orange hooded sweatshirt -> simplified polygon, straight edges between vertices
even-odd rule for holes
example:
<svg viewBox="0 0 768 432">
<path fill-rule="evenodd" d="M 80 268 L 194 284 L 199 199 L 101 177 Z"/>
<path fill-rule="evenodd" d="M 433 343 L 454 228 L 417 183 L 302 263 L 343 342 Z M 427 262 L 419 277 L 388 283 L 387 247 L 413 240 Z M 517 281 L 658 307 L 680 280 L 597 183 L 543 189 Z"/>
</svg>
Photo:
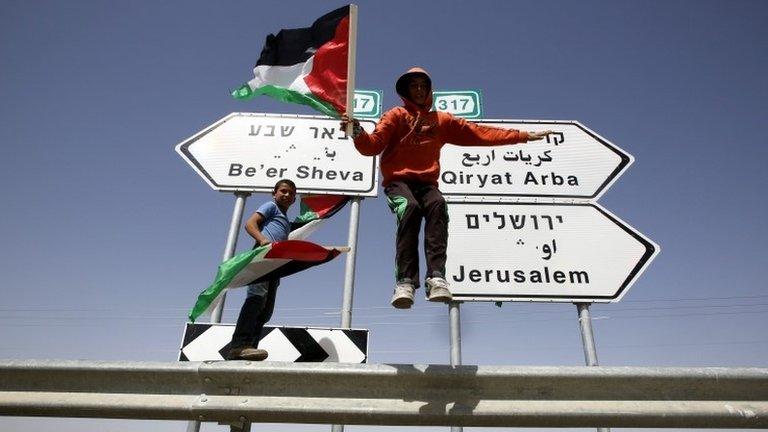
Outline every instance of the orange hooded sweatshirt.
<svg viewBox="0 0 768 432">
<path fill-rule="evenodd" d="M 431 80 L 425 70 L 418 68 L 412 68 L 398 79 L 396 89 L 404 102 L 404 106 L 391 109 L 384 114 L 371 134 L 362 131 L 354 141 L 356 149 L 363 155 L 370 156 L 381 154 L 380 166 L 383 177 L 383 187 L 395 181 L 416 182 L 437 185 L 440 169 L 439 159 L 441 148 L 447 143 L 465 146 L 483 146 L 513 144 L 528 141 L 528 134 L 517 130 L 497 128 L 478 125 L 444 112 L 430 111 L 432 103 Z M 429 87 L 428 96 L 424 105 L 418 106 L 408 98 L 408 78 L 414 75 L 426 76 Z"/>
</svg>

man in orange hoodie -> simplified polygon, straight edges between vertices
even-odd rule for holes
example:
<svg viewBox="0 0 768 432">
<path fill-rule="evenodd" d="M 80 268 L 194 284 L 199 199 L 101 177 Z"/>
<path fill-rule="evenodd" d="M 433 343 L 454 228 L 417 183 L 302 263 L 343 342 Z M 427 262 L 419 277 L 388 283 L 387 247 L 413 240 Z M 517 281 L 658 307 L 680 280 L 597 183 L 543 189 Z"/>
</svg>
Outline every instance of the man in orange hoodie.
<svg viewBox="0 0 768 432">
<path fill-rule="evenodd" d="M 425 283 L 429 301 L 448 302 L 452 297 L 445 278 L 445 268 L 448 232 L 448 219 L 446 202 L 438 188 L 438 178 L 440 171 L 439 157 L 442 146 L 447 143 L 465 146 L 505 145 L 538 140 L 553 132 L 528 132 L 477 125 L 447 113 L 431 111 L 432 101 L 431 79 L 424 69 L 412 68 L 398 79 L 395 88 L 405 104 L 401 107 L 395 107 L 384 114 L 371 134 L 364 131 L 356 120 L 342 115 L 342 130 L 352 121 L 354 145 L 361 154 L 368 156 L 381 154 L 380 167 L 383 178 L 383 184 L 390 208 L 397 217 L 396 256 L 396 286 L 391 302 L 395 308 L 410 309 L 414 299 L 414 290 L 419 287 L 418 238 L 422 219 L 425 219 L 425 239 L 424 244 L 427 267 Z"/>
</svg>

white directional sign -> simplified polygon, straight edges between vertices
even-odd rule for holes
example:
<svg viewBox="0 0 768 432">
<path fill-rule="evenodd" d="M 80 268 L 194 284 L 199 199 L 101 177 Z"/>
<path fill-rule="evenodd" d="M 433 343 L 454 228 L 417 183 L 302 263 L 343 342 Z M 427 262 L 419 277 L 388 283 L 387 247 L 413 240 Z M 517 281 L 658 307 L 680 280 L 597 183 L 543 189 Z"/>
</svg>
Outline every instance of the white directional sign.
<svg viewBox="0 0 768 432">
<path fill-rule="evenodd" d="M 258 348 L 266 349 L 269 354 L 268 361 L 301 362 L 324 362 L 365 363 L 367 359 L 368 329 L 351 329 L 274 326 L 264 326 Z M 230 344 L 234 330 L 234 325 L 228 324 L 200 323 L 187 323 L 179 355 L 179 361 L 201 361 L 224 360 L 230 348 Z"/>
<path fill-rule="evenodd" d="M 178 145 L 176 150 L 203 178 L 212 188 L 222 191 L 241 191 L 271 192 L 277 180 L 287 178 L 295 181 L 300 193 L 323 193 L 358 196 L 376 196 L 378 176 L 377 159 L 361 155 L 354 147 L 351 139 L 340 129 L 338 120 L 325 117 L 246 113 L 232 113 Z M 373 121 L 361 120 L 362 128 L 370 132 L 376 126 Z"/>
<path fill-rule="evenodd" d="M 448 205 L 449 219 L 449 240 L 446 273 L 455 300 L 605 302 L 615 302 L 621 298 L 659 251 L 658 246 L 595 203 L 566 204 L 502 203 L 454 203 Z"/>
<path fill-rule="evenodd" d="M 461 90 L 457 91 L 433 91 L 433 110 L 447 112 L 459 117 L 470 118 L 478 118 L 482 117 L 481 94 L 479 90 Z"/>
<path fill-rule="evenodd" d="M 381 116 L 382 112 L 382 92 L 373 90 L 355 90 L 353 104 L 354 104 L 353 113 L 354 118 L 377 118 Z"/>
<path fill-rule="evenodd" d="M 526 131 L 554 130 L 556 133 L 541 140 L 522 144 L 487 147 L 479 147 L 447 145 L 442 148 L 441 161 L 440 188 L 448 200 L 460 200 L 466 197 L 503 198 L 524 199 L 528 198 L 581 199 L 596 200 L 627 168 L 633 161 L 633 157 L 576 121 L 480 120 L 478 124 L 502 128 L 510 128 Z"/>
</svg>

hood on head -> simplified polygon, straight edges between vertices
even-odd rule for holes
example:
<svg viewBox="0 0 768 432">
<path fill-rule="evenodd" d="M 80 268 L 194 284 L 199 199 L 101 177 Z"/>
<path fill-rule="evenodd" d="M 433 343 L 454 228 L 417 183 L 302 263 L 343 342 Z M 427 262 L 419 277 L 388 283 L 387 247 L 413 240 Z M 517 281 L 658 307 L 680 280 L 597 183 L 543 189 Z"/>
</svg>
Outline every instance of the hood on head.
<svg viewBox="0 0 768 432">
<path fill-rule="evenodd" d="M 417 67 L 413 67 L 407 71 L 407 72 L 400 76 L 396 82 L 395 87 L 397 94 L 405 101 L 412 102 L 408 97 L 408 83 L 410 78 L 416 76 L 421 76 L 426 78 L 429 88 L 427 102 L 428 107 L 431 107 L 432 102 L 432 98 L 431 94 L 432 90 L 432 81 L 430 76 L 423 68 Z"/>
</svg>

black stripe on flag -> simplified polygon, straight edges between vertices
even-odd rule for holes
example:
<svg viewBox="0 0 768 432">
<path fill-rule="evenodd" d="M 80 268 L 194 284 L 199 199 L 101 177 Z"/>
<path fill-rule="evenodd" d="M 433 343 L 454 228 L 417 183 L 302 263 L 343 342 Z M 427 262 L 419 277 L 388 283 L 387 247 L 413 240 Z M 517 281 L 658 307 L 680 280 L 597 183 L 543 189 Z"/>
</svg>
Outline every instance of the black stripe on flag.
<svg viewBox="0 0 768 432">
<path fill-rule="evenodd" d="M 269 34 L 256 65 L 289 66 L 305 62 L 316 52 L 319 47 L 333 39 L 338 25 L 349 13 L 349 6 L 345 6 L 326 14 L 316 20 L 311 27 L 295 29 L 282 29 L 276 35 Z"/>
<path fill-rule="evenodd" d="M 280 330 L 286 337 L 296 348 L 302 355 L 294 361 L 296 362 L 321 362 L 328 358 L 328 353 L 311 337 L 306 329 L 296 328 L 284 328 Z"/>
</svg>

